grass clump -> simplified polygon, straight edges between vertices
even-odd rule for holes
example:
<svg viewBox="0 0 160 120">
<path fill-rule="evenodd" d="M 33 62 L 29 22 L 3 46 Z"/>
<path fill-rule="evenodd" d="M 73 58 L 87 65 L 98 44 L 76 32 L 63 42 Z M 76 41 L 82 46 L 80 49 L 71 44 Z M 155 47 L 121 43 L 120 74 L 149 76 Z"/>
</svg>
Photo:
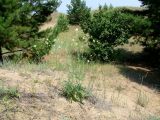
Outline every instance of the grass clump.
<svg viewBox="0 0 160 120">
<path fill-rule="evenodd" d="M 64 82 L 63 89 L 63 94 L 68 100 L 72 102 L 73 101 L 82 103 L 82 101 L 90 96 L 90 94 L 88 90 L 84 87 L 83 88 L 82 82 L 84 78 L 85 74 L 84 70 L 84 66 L 83 65 L 73 64 L 75 65 L 71 65 L 69 69 L 68 80 Z"/>
<path fill-rule="evenodd" d="M 17 89 L 18 88 L 10 88 L 0 87 L 0 98 L 8 98 L 12 99 L 13 98 L 18 98 L 20 95 Z"/>
<path fill-rule="evenodd" d="M 139 94 L 138 93 L 137 104 L 143 107 L 146 107 L 147 106 L 149 102 L 149 99 L 146 94 L 147 93 L 141 92 Z"/>
<path fill-rule="evenodd" d="M 81 83 L 75 83 L 71 81 L 66 81 L 64 85 L 63 94 L 68 100 L 72 102 L 73 101 L 82 103 L 83 100 L 90 96 L 89 93 L 86 89 L 86 88 L 83 87 Z"/>
<path fill-rule="evenodd" d="M 146 120 L 160 120 L 160 117 L 152 116 L 151 116 Z"/>
</svg>

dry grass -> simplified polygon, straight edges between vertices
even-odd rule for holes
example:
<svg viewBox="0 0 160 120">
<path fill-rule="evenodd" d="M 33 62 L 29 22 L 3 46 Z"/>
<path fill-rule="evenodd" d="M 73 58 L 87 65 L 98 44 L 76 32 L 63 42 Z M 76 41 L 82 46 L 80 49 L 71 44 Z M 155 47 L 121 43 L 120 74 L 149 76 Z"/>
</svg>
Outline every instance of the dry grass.
<svg viewBox="0 0 160 120">
<path fill-rule="evenodd" d="M 48 18 L 47 22 L 46 22 L 40 26 L 40 31 L 46 30 L 46 29 L 54 27 L 56 23 L 57 19 L 59 15 L 59 13 L 57 12 L 55 12 L 51 14 Z"/>
<path fill-rule="evenodd" d="M 71 26 L 69 31 L 63 33 L 58 37 L 55 45 L 53 49 L 49 55 L 45 57 L 44 62 L 38 65 L 24 62 L 19 64 L 14 64 L 11 62 L 6 62 L 4 66 L 0 70 L 0 76 L 3 80 L 5 85 L 10 86 L 18 86 L 21 94 L 21 98 L 10 101 L 8 106 L 13 106 L 8 108 L 5 112 L 6 104 L 0 103 L 0 119 L 3 120 L 13 119 L 14 120 L 23 120 L 21 119 L 30 120 L 32 119 L 37 120 L 104 120 L 147 120 L 151 116 L 160 116 L 160 95 L 158 92 L 158 88 L 142 83 L 146 80 L 160 79 L 159 77 L 149 76 L 150 72 L 145 69 L 140 69 L 139 71 L 139 66 L 134 66 L 130 67 L 126 65 L 106 64 L 97 63 L 89 61 L 90 62 L 86 62 L 76 57 L 73 53 L 80 53 L 87 50 L 87 44 L 79 41 L 78 39 L 79 35 L 83 34 L 78 26 Z M 93 96 L 87 100 L 84 101 L 84 105 L 77 103 L 71 103 L 64 98 L 61 94 L 62 86 L 63 82 L 68 79 L 68 74 L 71 70 L 76 72 L 79 76 L 84 75 L 83 85 L 91 91 L 92 91 Z M 149 101 L 145 107 L 136 102 L 143 96 L 137 96 L 139 93 L 139 91 L 143 91 L 149 99 Z M 129 48 L 131 51 L 138 49 L 134 45 L 134 50 L 131 45 Z M 141 102 L 143 104 L 145 100 L 144 96 Z M 77 27 L 80 31 L 75 31 Z M 125 45 L 125 50 L 129 47 Z"/>
</svg>

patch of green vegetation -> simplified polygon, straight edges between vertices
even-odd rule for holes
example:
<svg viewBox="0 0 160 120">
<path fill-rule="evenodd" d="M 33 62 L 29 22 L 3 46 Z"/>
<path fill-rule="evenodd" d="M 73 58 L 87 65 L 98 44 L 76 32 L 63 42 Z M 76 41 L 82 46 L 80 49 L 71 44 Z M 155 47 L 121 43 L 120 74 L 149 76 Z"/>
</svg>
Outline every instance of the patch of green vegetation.
<svg viewBox="0 0 160 120">
<path fill-rule="evenodd" d="M 84 87 L 82 86 L 82 82 L 84 78 L 85 74 L 84 68 L 83 64 L 75 64 L 73 63 L 69 65 L 69 69 L 68 80 L 64 82 L 63 89 L 63 94 L 68 100 L 72 102 L 73 101 L 82 103 L 83 100 L 90 96 L 90 94 L 88 90 Z"/>
<path fill-rule="evenodd" d="M 86 5 L 86 1 L 82 0 L 71 0 L 71 2 L 68 6 L 67 4 L 68 9 L 67 12 L 70 24 L 74 24 L 73 25 L 77 24 L 77 25 L 81 23 L 83 21 L 87 21 L 90 17 L 90 13 L 91 9 L 87 6 Z"/>
<path fill-rule="evenodd" d="M 160 117 L 152 116 L 147 119 L 148 120 L 160 120 Z"/>
<path fill-rule="evenodd" d="M 100 61 L 105 62 L 115 61 L 119 56 L 120 51 L 116 49 L 117 46 L 122 45 L 126 43 L 128 43 L 128 39 L 131 37 L 140 33 L 147 27 L 150 25 L 150 22 L 142 17 L 133 15 L 132 14 L 124 13 L 120 11 L 113 8 L 109 9 L 101 9 L 93 14 L 92 18 L 90 19 L 88 24 L 85 23 L 87 22 L 82 23 L 81 27 L 86 34 L 89 34 L 88 43 L 88 45 L 90 49 L 89 53 L 91 57 L 92 60 L 96 60 Z"/>
<path fill-rule="evenodd" d="M 60 15 L 58 19 L 57 24 L 59 27 L 60 31 L 64 32 L 65 31 L 69 29 L 68 25 L 69 27 L 69 21 L 65 15 L 61 14 Z"/>
<path fill-rule="evenodd" d="M 8 99 L 16 98 L 20 97 L 20 95 L 17 88 L 11 87 L 10 88 L 0 87 L 0 98 L 3 98 L 1 99 L 6 98 L 10 98 Z"/>
<path fill-rule="evenodd" d="M 83 87 L 81 83 L 74 83 L 71 81 L 66 81 L 63 87 L 63 94 L 68 100 L 72 102 L 73 101 L 82 103 L 83 100 L 90 96 L 88 91 Z"/>
</svg>

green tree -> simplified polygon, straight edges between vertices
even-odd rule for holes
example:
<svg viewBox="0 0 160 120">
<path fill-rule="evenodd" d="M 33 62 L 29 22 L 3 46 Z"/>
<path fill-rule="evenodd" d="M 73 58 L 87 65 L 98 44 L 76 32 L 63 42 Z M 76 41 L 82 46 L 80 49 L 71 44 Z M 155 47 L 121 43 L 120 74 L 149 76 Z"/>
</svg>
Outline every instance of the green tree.
<svg viewBox="0 0 160 120">
<path fill-rule="evenodd" d="M 160 21 L 160 1 L 156 0 L 138 0 L 142 2 L 142 4 L 148 8 L 149 8 L 148 11 L 150 17 L 152 18 L 156 18 L 155 21 Z"/>
<path fill-rule="evenodd" d="M 152 24 L 150 28 L 148 28 L 148 32 L 145 34 L 145 38 L 147 38 L 141 43 L 146 47 L 145 50 L 153 57 L 148 57 L 153 61 L 156 63 L 159 62 L 160 64 L 160 1 L 158 0 L 138 0 L 142 2 L 143 6 L 145 6 L 147 8 L 146 12 L 147 12 L 146 16 L 149 18 Z"/>
<path fill-rule="evenodd" d="M 42 23 L 46 21 L 48 16 L 57 9 L 57 8 L 60 4 L 60 1 L 58 0 L 0 0 L 0 61 L 3 62 L 2 55 L 2 48 L 5 48 L 11 52 L 15 50 L 20 49 L 24 52 L 27 51 L 32 48 L 33 44 L 40 43 L 39 41 L 42 40 L 39 38 L 43 38 L 45 34 L 44 33 L 46 32 L 39 32 L 39 27 Z"/>
<path fill-rule="evenodd" d="M 144 6 L 146 6 L 147 9 L 148 7 L 147 14 L 148 18 L 151 20 L 152 24 L 151 30 L 152 29 L 150 33 L 150 36 L 159 37 L 160 37 L 160 1 L 156 0 L 140 0 Z"/>
<path fill-rule="evenodd" d="M 124 13 L 117 9 L 103 9 L 103 8 L 96 12 L 95 12 L 90 20 L 89 24 L 82 25 L 82 28 L 85 33 L 89 34 L 89 47 L 93 58 L 91 59 L 97 59 L 101 61 L 109 61 L 114 60 L 117 56 L 117 51 L 114 49 L 119 45 L 121 45 L 129 41 L 127 40 L 133 35 L 135 35 L 141 33 L 141 31 L 145 31 L 143 30 L 151 24 L 148 21 L 142 17 L 133 15 L 132 14 Z"/>
<path fill-rule="evenodd" d="M 62 31 L 63 32 L 68 30 L 69 28 L 69 21 L 67 17 L 65 15 L 61 14 L 60 15 L 58 18 L 57 23 L 58 27 L 59 25 L 60 31 Z"/>
<path fill-rule="evenodd" d="M 80 24 L 82 22 L 87 20 L 90 16 L 90 7 L 89 9 L 86 5 L 86 2 L 82 0 L 71 0 L 71 4 L 66 6 L 68 7 L 68 10 L 69 11 L 67 11 L 70 24 Z"/>
</svg>

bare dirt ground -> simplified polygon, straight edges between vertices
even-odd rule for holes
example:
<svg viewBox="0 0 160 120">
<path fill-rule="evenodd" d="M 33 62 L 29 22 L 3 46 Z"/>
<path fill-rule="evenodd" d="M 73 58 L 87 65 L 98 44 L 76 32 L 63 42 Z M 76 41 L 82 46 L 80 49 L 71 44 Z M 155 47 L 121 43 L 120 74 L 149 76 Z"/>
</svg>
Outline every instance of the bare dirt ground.
<svg viewBox="0 0 160 120">
<path fill-rule="evenodd" d="M 93 96 L 86 100 L 85 100 L 83 104 L 72 102 L 67 101 L 62 95 L 62 80 L 67 79 L 67 74 L 62 71 L 50 70 L 29 72 L 23 71 L 15 71 L 0 69 L 0 77 L 4 85 L 8 86 L 17 87 L 20 93 L 20 98 L 10 101 L 6 104 L 1 104 L 1 108 L 0 119 L 5 120 L 11 119 L 12 120 L 23 120 L 21 119 L 30 120 L 67 120 L 89 120 L 87 119 L 96 120 L 148 120 L 148 117 L 151 116 L 160 115 L 160 94 L 155 90 L 131 81 L 127 81 L 129 80 L 123 76 L 118 75 L 116 72 L 116 68 L 112 68 L 112 66 L 109 66 L 112 71 L 115 72 L 114 77 L 112 74 L 110 77 L 102 75 L 96 75 L 91 72 L 87 72 L 84 82 L 85 85 L 93 85 L 92 88 Z M 149 103 L 144 108 L 136 103 L 137 96 L 140 91 L 144 91 L 147 96 L 147 99 L 149 99 Z M 104 72 L 105 68 L 101 67 L 96 71 L 101 73 Z M 90 84 L 87 82 L 92 82 L 90 81 L 95 81 Z"/>
</svg>

